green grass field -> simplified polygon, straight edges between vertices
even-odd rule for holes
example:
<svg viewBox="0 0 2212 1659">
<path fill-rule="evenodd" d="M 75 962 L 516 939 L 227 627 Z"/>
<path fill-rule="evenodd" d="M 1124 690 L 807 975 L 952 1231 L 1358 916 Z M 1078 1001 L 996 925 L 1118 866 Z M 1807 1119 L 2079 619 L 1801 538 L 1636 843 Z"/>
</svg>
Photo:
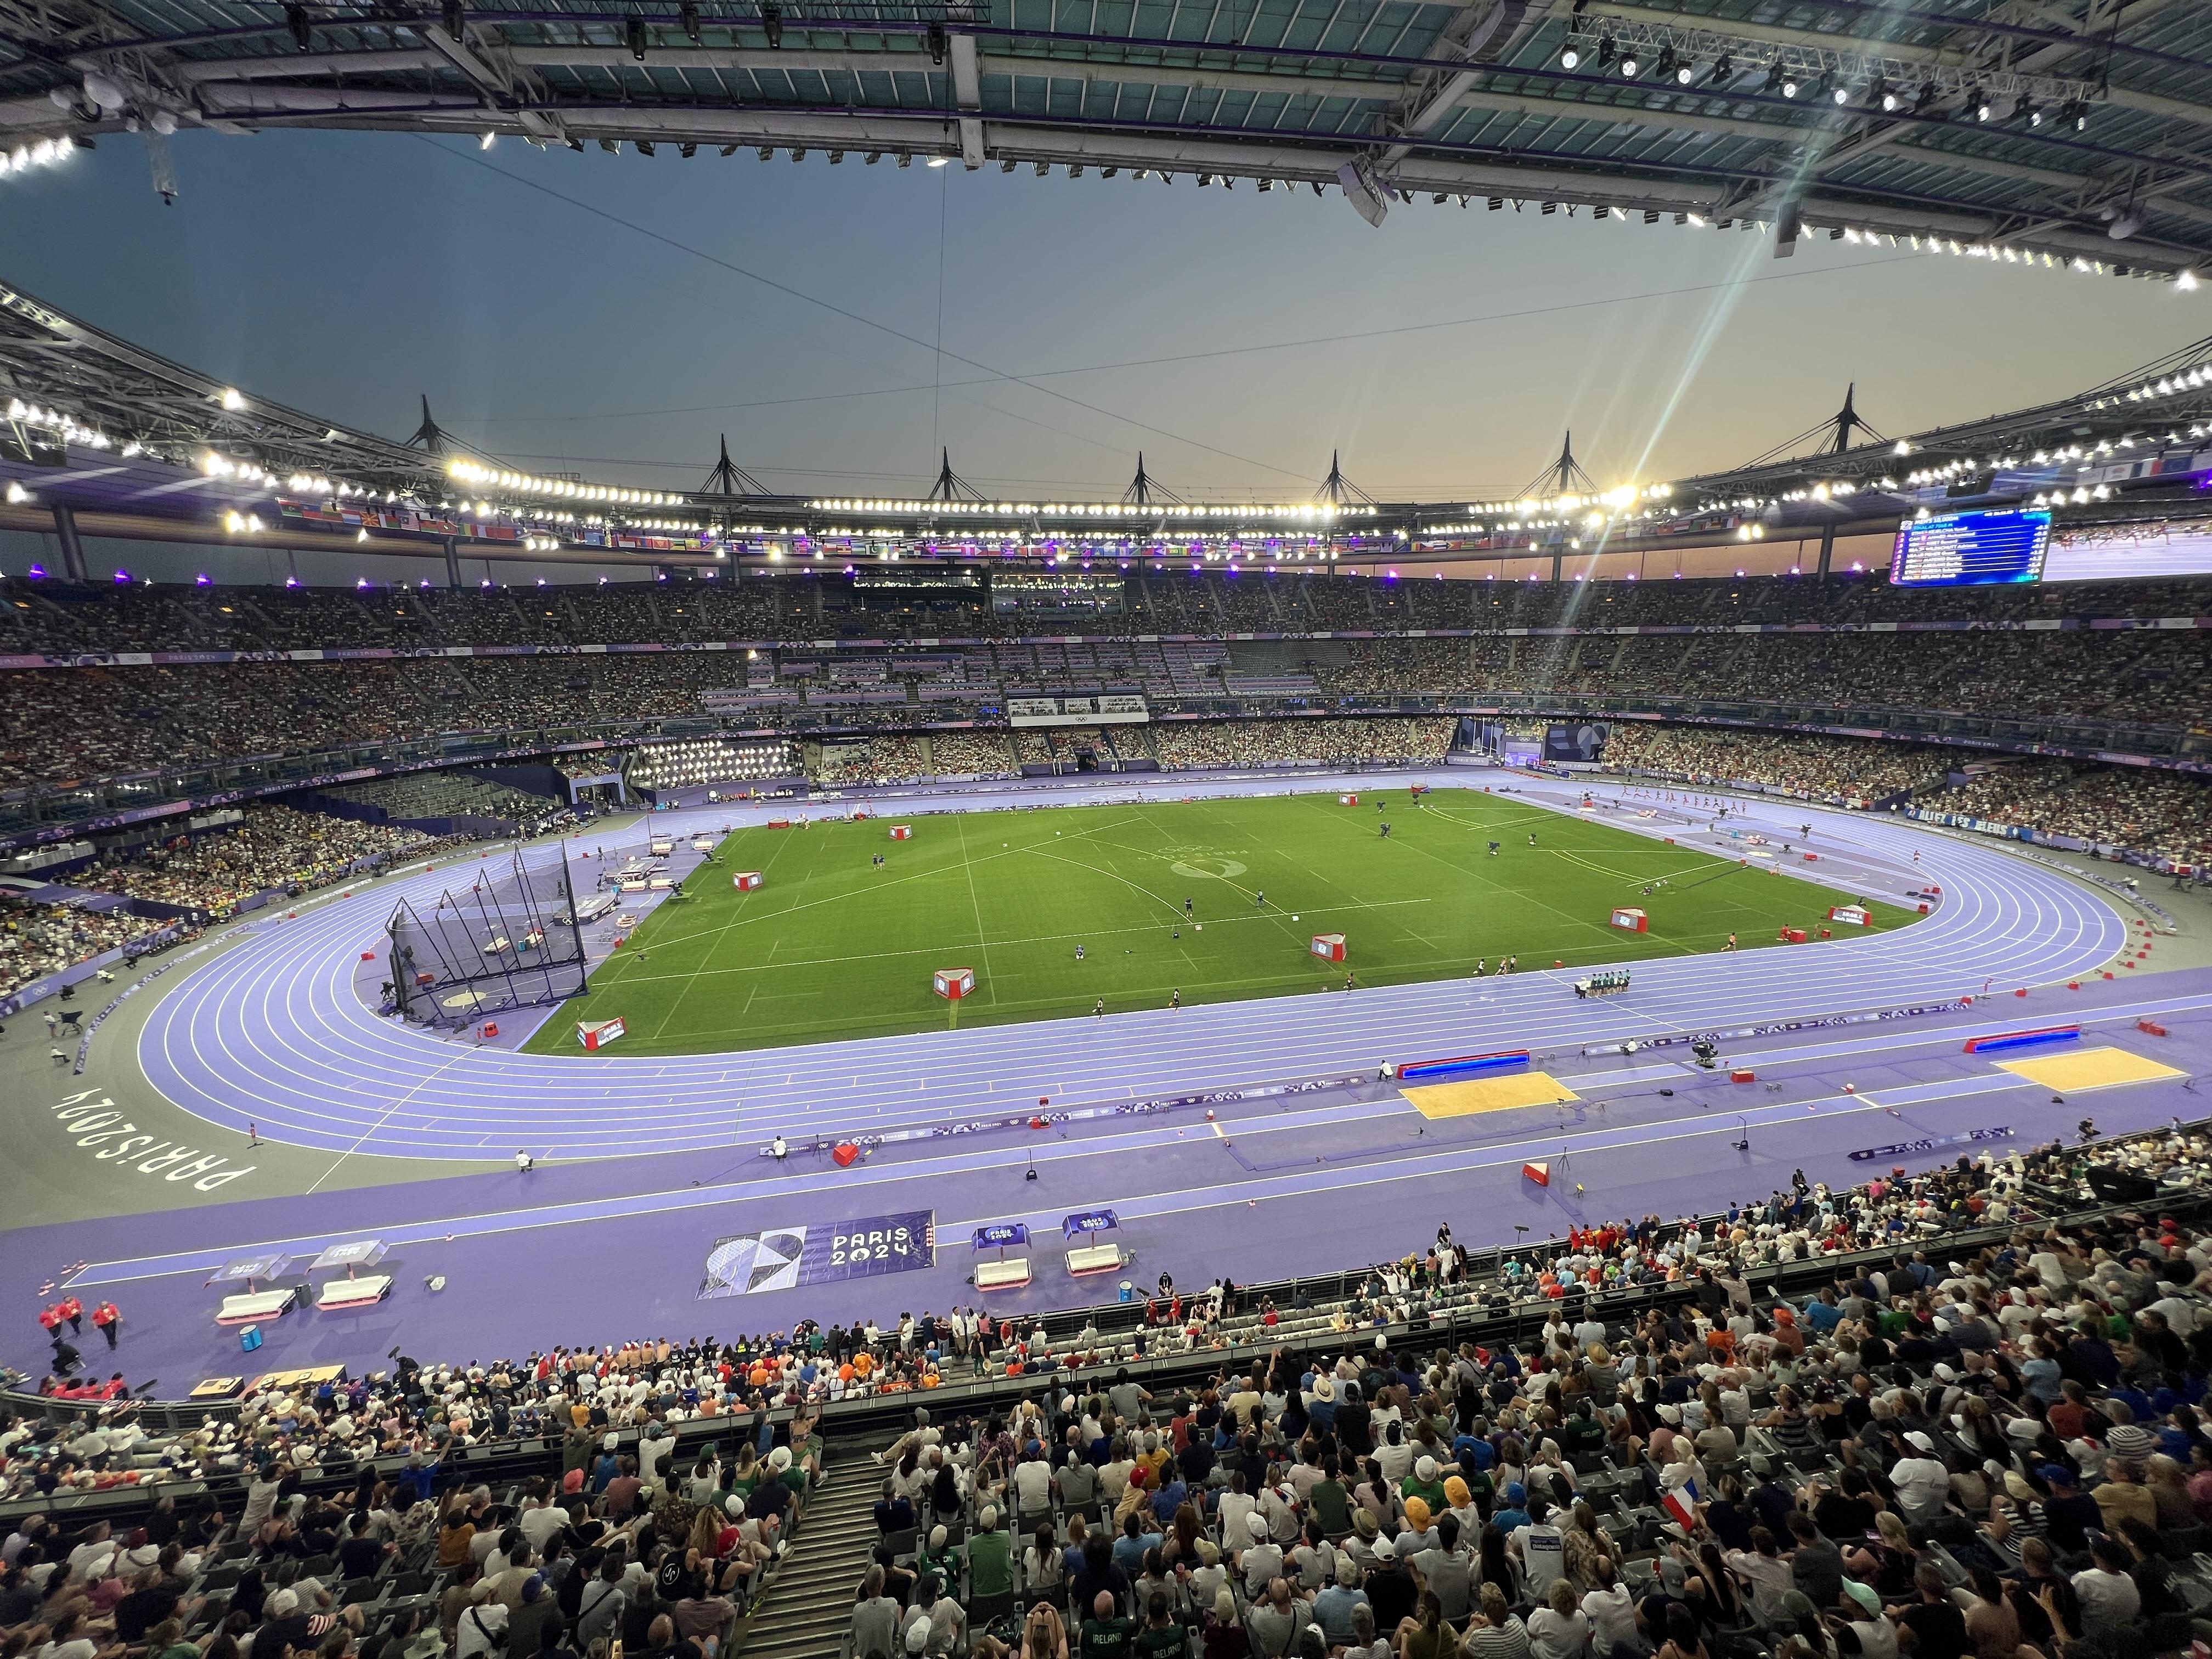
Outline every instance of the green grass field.
<svg viewBox="0 0 2212 1659">
<path fill-rule="evenodd" d="M 540 1053 L 576 1053 L 574 1019 L 625 1018 L 624 1055 L 703 1052 L 1053 1018 L 1164 1006 L 1177 988 L 1187 1005 L 1338 988 L 1348 965 L 1364 987 L 1458 976 L 1516 953 L 1524 971 L 1562 959 L 1571 966 L 1718 949 L 1734 931 L 1746 949 L 1771 943 L 1780 926 L 1818 926 L 1826 906 L 1851 896 L 1478 791 L 1439 791 L 1418 810 L 1402 787 L 1343 807 L 1334 794 L 912 817 L 913 839 L 891 842 L 886 819 L 734 833 L 687 884 L 693 898 L 662 905 L 527 1047 Z M 975 969 L 975 995 L 956 1006 L 933 994 L 932 970 L 954 965 Z M 1346 934 L 1348 963 L 1334 967 L 1309 954 L 1310 937 L 1327 931 Z M 1635 936 L 1607 925 L 1616 903 L 1645 908 L 1650 932 Z M 763 887 L 738 894 L 731 872 L 762 870 Z M 1904 909 L 1877 906 L 1877 927 L 1905 925 Z"/>
</svg>

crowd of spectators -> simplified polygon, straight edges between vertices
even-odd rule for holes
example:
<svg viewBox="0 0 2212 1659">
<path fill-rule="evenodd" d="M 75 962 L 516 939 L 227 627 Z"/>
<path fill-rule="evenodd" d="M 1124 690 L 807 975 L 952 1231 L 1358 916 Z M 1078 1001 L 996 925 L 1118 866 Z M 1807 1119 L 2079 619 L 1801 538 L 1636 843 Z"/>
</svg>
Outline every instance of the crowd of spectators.
<svg viewBox="0 0 2212 1659">
<path fill-rule="evenodd" d="M 1126 584 L 1131 609 L 1090 617 L 1091 638 L 978 646 L 960 653 L 963 678 L 945 682 L 949 657 L 884 654 L 860 664 L 799 645 L 744 652 L 696 650 L 104 666 L 0 672 L 0 788 L 182 771 L 246 757 L 332 752 L 474 732 L 533 732 L 732 714 L 737 683 L 783 697 L 743 717 L 793 734 L 996 716 L 997 700 L 1024 690 L 1135 686 L 1157 702 L 1237 696 L 1256 703 L 1436 693 L 1683 698 L 1743 706 L 1940 711 L 2200 729 L 2207 724 L 2200 688 L 2212 678 L 2206 629 L 2024 629 L 2019 623 L 2095 615 L 2160 616 L 2211 608 L 2205 583 L 2071 584 L 2023 590 L 1898 590 L 1873 579 L 1823 584 L 1797 578 L 1632 583 L 1382 582 L 1340 576 L 1167 578 L 1149 573 Z M 697 582 L 516 590 L 80 589 L 49 583 L 0 583 L 0 647 L 70 654 L 100 648 L 269 649 L 272 644 L 357 643 L 388 622 L 393 651 L 457 643 L 534 647 L 856 635 L 836 619 L 872 590 L 780 578 L 745 585 Z M 1195 631 L 1292 632 L 1321 626 L 1386 630 L 1358 641 L 1162 641 L 1127 635 L 1169 623 L 1147 608 L 1171 592 Z M 1735 633 L 1746 622 L 1816 620 L 1843 626 L 1949 616 L 1982 624 L 1964 631 Z M 874 668 L 867 693 L 831 689 L 830 669 Z M 1698 629 L 1689 633 L 1511 633 L 1546 627 Z M 1476 628 L 1471 638 L 1388 637 L 1389 629 Z M 977 636 L 1007 640 L 1002 617 L 979 611 Z"/>
<path fill-rule="evenodd" d="M 921 738 L 904 734 L 884 734 L 857 743 L 823 744 L 816 750 L 808 770 L 811 781 L 824 788 L 880 786 L 919 781 L 927 775 Z"/>
<path fill-rule="evenodd" d="M 1848 624 L 1966 619 L 1996 627 L 2041 620 L 2194 616 L 2208 610 L 2204 580 L 2040 584 L 1968 589 L 1893 587 L 1881 574 L 1854 574 L 1824 582 L 1803 576 L 1552 583 L 1474 580 L 1398 581 L 1311 571 L 1131 573 L 1102 605 L 1047 611 L 992 610 L 987 591 L 934 590 L 926 603 L 831 574 L 542 586 L 193 587 L 0 579 L 0 652 L 68 656 L 93 652 L 179 650 L 416 649 L 461 645 L 540 646 L 873 638 L 1131 637 L 1142 635 L 1465 628 L 1727 626 L 1751 623 Z"/>
<path fill-rule="evenodd" d="M 1325 719 L 1224 722 L 1161 722 L 1149 728 L 1161 769 L 1169 771 L 1231 767 L 1297 765 L 1410 765 L 1440 763 L 1449 751 L 1455 722 L 1449 717 L 1344 720 Z"/>
<path fill-rule="evenodd" d="M 1621 722 L 1612 725 L 1601 760 L 1607 772 L 1658 777 L 1703 787 L 1749 786 L 1833 804 L 1859 805 L 1891 800 L 1930 813 L 1954 815 L 2198 866 L 2212 857 L 2212 780 L 2167 769 L 2031 757 L 1975 763 L 1966 774 L 1953 774 L 1956 752 L 1932 745 L 1744 729 Z"/>
<path fill-rule="evenodd" d="M 319 793 L 337 801 L 349 802 L 384 815 L 386 821 L 471 817 L 538 825 L 554 815 L 560 807 L 554 800 L 483 775 L 459 769 L 445 769 L 399 775 L 325 787 Z"/>
<path fill-rule="evenodd" d="M 124 950 L 165 928 L 166 922 L 113 909 L 92 909 L 79 903 L 38 902 L 10 892 L 0 891 L 0 997 L 10 995 L 28 984 L 115 950 Z"/>
<path fill-rule="evenodd" d="M 1861 805 L 1899 795 L 1941 779 L 1948 763 L 1947 751 L 1929 746 L 1804 734 L 1624 722 L 1612 725 L 1602 762 L 1609 771 L 1658 776 L 1700 787 L 1747 784 L 1826 802 Z"/>
<path fill-rule="evenodd" d="M 940 777 L 1002 777 L 1014 775 L 1007 735 L 1001 732 L 937 732 L 930 735 L 933 772 Z"/>
<path fill-rule="evenodd" d="M 2030 758 L 1979 766 L 1966 783 L 1922 804 L 1938 811 L 2156 855 L 2201 866 L 2212 855 L 2212 781 L 2194 775 L 2144 768 L 2077 763 L 2053 758 Z"/>
<path fill-rule="evenodd" d="M 421 857 L 463 838 L 438 838 L 400 826 L 362 823 L 276 804 L 247 805 L 240 823 L 186 835 L 70 873 L 69 884 L 173 905 L 200 921 L 233 915 L 240 902 L 258 892 L 276 890 L 293 896 L 342 881 L 360 869 Z"/>
<path fill-rule="evenodd" d="M 1186 1300 L 1165 1279 L 1126 1347 L 969 1314 L 680 1344 L 647 1340 L 465 1365 L 398 1364 L 374 1378 L 276 1388 L 206 1428 L 156 1436 L 110 1383 L 97 1417 L 0 1429 L 10 1498 L 203 1477 L 243 1495 L 167 1498 L 136 1531 L 27 1513 L 0 1550 L 0 1641 L 37 1659 L 317 1653 L 320 1659 L 516 1659 L 636 1648 L 659 1659 L 712 1659 L 805 1525 L 829 1473 L 822 1404 L 985 1374 L 1012 1382 L 984 1411 L 922 1408 L 875 1460 L 874 1562 L 848 1589 L 853 1659 L 2115 1659 L 2188 1648 L 2212 1590 L 2200 1553 L 2212 1520 L 2212 1419 L 2201 1404 L 2212 1346 L 2212 1243 L 2154 1208 L 2052 1225 L 2100 1170 L 2147 1176 L 2177 1199 L 2203 1181 L 2212 1143 L 2179 1127 L 2108 1146 L 1992 1154 L 1838 1192 L 1802 1181 L 1704 1218 L 1589 1223 L 1535 1252 L 1470 1252 L 1445 1227 L 1329 1306 L 1275 1303 L 1220 1281 Z M 1118 1365 L 1147 1342 L 1252 1346 L 1202 1383 L 1155 1391 Z M 545 1435 L 561 1464 L 501 1501 L 465 1471 L 468 1449 Z M 1438 1340 L 1434 1310 L 1537 1297 L 1550 1304 L 1513 1341 Z M 1839 1270 L 1795 1296 L 1752 1289 L 1762 1265 L 1835 1256 Z M 707 1419 L 734 1428 L 735 1455 L 678 1455 L 678 1432 Z M 1671 1295 L 1601 1300 L 1594 1292 L 1640 1283 Z"/>
</svg>

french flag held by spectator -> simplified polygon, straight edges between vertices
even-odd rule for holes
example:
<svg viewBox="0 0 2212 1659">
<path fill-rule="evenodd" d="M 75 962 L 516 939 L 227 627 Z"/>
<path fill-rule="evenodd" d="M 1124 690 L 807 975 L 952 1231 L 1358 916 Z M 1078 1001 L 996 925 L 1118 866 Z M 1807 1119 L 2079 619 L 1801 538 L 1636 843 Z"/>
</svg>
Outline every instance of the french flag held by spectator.
<svg viewBox="0 0 2212 1659">
<path fill-rule="evenodd" d="M 1680 1486 L 1668 1492 L 1662 1496 L 1662 1504 L 1673 1520 L 1686 1529 L 1693 1529 L 1697 1520 L 1695 1506 L 1699 1496 L 1693 1480 L 1685 1480 Z"/>
</svg>

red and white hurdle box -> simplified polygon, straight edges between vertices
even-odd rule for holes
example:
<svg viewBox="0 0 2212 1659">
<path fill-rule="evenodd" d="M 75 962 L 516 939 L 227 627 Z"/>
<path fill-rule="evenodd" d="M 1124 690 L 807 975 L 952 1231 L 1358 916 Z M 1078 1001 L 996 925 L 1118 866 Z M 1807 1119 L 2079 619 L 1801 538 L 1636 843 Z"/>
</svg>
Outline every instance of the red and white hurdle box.
<svg viewBox="0 0 2212 1659">
<path fill-rule="evenodd" d="M 733 889 L 741 891 L 753 890 L 761 887 L 763 880 L 763 872 L 756 871 L 735 873 L 732 877 Z"/>
<path fill-rule="evenodd" d="M 938 996 L 956 1001 L 971 996 L 975 987 L 975 973 L 969 968 L 949 968 L 935 971 L 933 977 L 933 990 Z"/>
<path fill-rule="evenodd" d="M 1832 922 L 1859 927 L 1871 927 L 1873 915 L 1866 907 L 1855 905 L 1831 906 L 1826 912 L 1826 919 Z"/>
<path fill-rule="evenodd" d="M 1334 963 L 1346 960 L 1346 936 L 1341 933 L 1325 933 L 1312 936 L 1310 945 L 1310 954 Z"/>
<path fill-rule="evenodd" d="M 1356 793 L 1341 793 L 1339 798 L 1340 805 L 1346 806 L 1354 806 L 1359 805 L 1359 796 Z"/>
<path fill-rule="evenodd" d="M 1615 928 L 1640 933 L 1648 932 L 1648 915 L 1640 908 L 1616 908 L 1612 911 L 1609 925 Z"/>
<path fill-rule="evenodd" d="M 905 824 L 896 824 L 890 827 L 889 832 L 890 839 L 896 841 L 906 841 L 911 839 L 911 826 Z"/>
<path fill-rule="evenodd" d="M 577 1028 L 578 1041 L 587 1052 L 599 1050 L 627 1033 L 623 1018 L 617 1018 L 595 1022 L 578 1022 Z"/>
</svg>

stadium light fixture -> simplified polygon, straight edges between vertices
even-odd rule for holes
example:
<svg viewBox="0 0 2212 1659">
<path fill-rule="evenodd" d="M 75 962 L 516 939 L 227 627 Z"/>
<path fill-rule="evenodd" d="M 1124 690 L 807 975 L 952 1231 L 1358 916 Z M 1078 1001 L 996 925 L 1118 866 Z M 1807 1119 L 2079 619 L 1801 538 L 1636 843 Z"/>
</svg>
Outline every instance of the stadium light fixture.
<svg viewBox="0 0 2212 1659">
<path fill-rule="evenodd" d="M 1633 79 L 1638 76 L 1641 66 L 1640 62 L 1632 48 L 1621 58 L 1620 69 L 1624 78 Z"/>
<path fill-rule="evenodd" d="M 1610 68 L 1617 57 L 1617 48 L 1613 37 L 1609 33 L 1601 36 L 1597 54 L 1596 65 L 1600 71 Z"/>
<path fill-rule="evenodd" d="M 457 40 L 465 39 L 466 22 L 465 9 L 460 0 L 441 0 L 441 23 L 447 33 Z"/>
<path fill-rule="evenodd" d="M 495 145 L 497 136 L 495 131 L 486 131 L 479 136 L 479 150 L 488 150 Z"/>
<path fill-rule="evenodd" d="M 1662 82 L 1672 77 L 1676 64 L 1676 54 L 1673 46 L 1669 44 L 1662 46 L 1655 67 L 1656 76 Z"/>
<path fill-rule="evenodd" d="M 305 5 L 289 3 L 284 9 L 286 23 L 297 50 L 303 52 L 312 49 L 312 21 Z"/>
<path fill-rule="evenodd" d="M 646 27 L 642 19 L 634 16 L 627 21 L 625 27 L 626 44 L 634 59 L 641 63 L 646 59 L 647 43 Z"/>
<path fill-rule="evenodd" d="M 771 49 L 780 49 L 783 36 L 783 20 L 781 8 L 775 0 L 765 0 L 760 9 L 762 24 L 768 44 Z"/>
<path fill-rule="evenodd" d="M 943 156 L 935 156 L 929 159 L 927 164 L 932 169 L 945 167 L 949 163 L 950 158 Z"/>
<path fill-rule="evenodd" d="M 1562 47 L 1558 60 L 1562 70 L 1573 70 L 1579 65 L 1582 58 L 1582 44 L 1578 35 L 1571 34 Z"/>
<path fill-rule="evenodd" d="M 1723 52 L 1716 62 L 1709 82 L 1712 86 L 1723 86 L 1733 78 L 1735 68 L 1731 54 Z"/>
<path fill-rule="evenodd" d="M 679 8 L 679 22 L 686 37 L 695 46 L 702 44 L 701 14 L 696 0 L 684 0 Z"/>
</svg>

